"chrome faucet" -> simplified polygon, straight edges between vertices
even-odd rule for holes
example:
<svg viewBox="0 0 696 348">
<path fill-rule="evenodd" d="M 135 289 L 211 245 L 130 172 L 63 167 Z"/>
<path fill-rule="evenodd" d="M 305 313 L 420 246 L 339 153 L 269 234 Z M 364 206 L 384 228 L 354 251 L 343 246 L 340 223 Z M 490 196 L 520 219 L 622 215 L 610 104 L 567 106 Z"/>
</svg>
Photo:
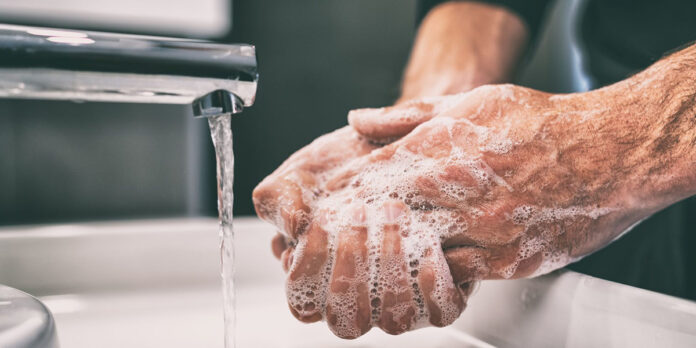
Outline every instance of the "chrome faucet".
<svg viewBox="0 0 696 348">
<path fill-rule="evenodd" d="M 193 107 L 193 115 L 205 117 L 237 113 L 254 102 L 258 79 L 255 46 L 241 44 L 227 45 L 195 40 L 19 26 L 0 24 L 0 98 L 50 99 L 57 100 L 189 104 Z"/>
</svg>

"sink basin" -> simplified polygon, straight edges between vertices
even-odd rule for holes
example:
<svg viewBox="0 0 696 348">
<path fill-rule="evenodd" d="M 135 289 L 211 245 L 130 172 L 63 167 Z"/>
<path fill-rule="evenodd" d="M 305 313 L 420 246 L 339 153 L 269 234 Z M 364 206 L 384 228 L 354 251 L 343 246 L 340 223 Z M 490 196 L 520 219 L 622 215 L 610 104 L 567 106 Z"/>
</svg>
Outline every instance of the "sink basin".
<svg viewBox="0 0 696 348">
<path fill-rule="evenodd" d="M 0 228 L 0 281 L 38 296 L 54 314 L 61 347 L 222 347 L 223 337 L 217 222 L 213 219 L 170 219 L 159 220 Z M 255 218 L 241 218 L 235 220 L 237 263 L 237 347 L 461 347 L 588 347 L 653 346 L 692 347 L 696 345 L 696 303 L 567 271 L 560 271 L 538 278 L 526 280 L 484 282 L 471 299 L 464 314 L 451 327 L 422 329 L 393 337 L 375 329 L 359 339 L 348 341 L 335 338 L 323 323 L 303 324 L 295 320 L 287 309 L 283 287 L 284 276 L 268 245 L 274 229 Z"/>
</svg>

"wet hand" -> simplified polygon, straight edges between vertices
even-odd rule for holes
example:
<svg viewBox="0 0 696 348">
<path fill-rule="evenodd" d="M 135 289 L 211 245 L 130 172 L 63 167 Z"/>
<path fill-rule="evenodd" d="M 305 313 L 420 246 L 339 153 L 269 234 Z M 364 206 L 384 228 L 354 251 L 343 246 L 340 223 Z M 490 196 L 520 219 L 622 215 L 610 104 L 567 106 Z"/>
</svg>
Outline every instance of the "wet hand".
<svg viewBox="0 0 696 348">
<path fill-rule="evenodd" d="M 328 170 L 318 170 L 320 179 L 298 179 L 297 173 L 290 186 L 285 178 L 298 166 L 284 165 L 260 186 L 254 196 L 259 216 L 276 224 L 285 233 L 274 240 L 274 252 L 282 253 L 283 265 L 289 273 L 287 284 L 288 301 L 294 316 L 310 323 L 324 318 L 337 336 L 349 338 L 360 336 L 376 325 L 393 335 L 425 325 L 446 326 L 459 316 L 475 282 L 482 279 L 516 278 L 540 274 L 556 269 L 603 246 L 646 214 L 629 203 L 636 200 L 630 180 L 619 179 L 628 168 L 621 157 L 623 143 L 598 131 L 613 123 L 607 119 L 631 112 L 616 105 L 607 107 L 603 93 L 557 96 L 508 85 L 483 87 L 464 94 L 408 102 L 389 108 L 352 111 L 350 121 L 355 130 L 376 143 L 390 143 L 380 148 L 359 137 L 357 151 L 339 151 Z M 267 181 L 290 189 L 270 189 Z"/>
<path fill-rule="evenodd" d="M 390 333 L 397 334 L 421 325 L 447 325 L 457 318 L 471 289 L 467 286 L 457 291 L 447 267 L 442 249 L 434 235 L 427 241 L 417 238 L 407 239 L 409 231 L 398 223 L 409 214 L 409 207 L 395 198 L 385 202 L 372 211 L 374 204 L 353 202 L 349 190 L 344 189 L 345 170 L 357 159 L 366 156 L 379 147 L 369 143 L 350 128 L 344 128 L 319 139 L 294 155 L 254 190 L 254 200 L 259 217 L 276 225 L 282 232 L 273 239 L 272 248 L 275 255 L 281 259 L 284 269 L 288 272 L 287 287 L 288 302 L 292 313 L 301 321 L 312 322 L 324 319 L 339 337 L 354 338 L 366 333 L 372 326 L 378 326 Z"/>
<path fill-rule="evenodd" d="M 365 155 L 377 147 L 349 127 L 345 127 L 320 137 L 288 158 L 284 163 L 258 185 L 253 192 L 253 199 L 258 216 L 262 219 L 271 222 L 290 239 L 295 239 L 307 230 L 311 221 L 311 204 L 320 197 L 326 195 L 326 182 L 333 173 L 354 158 Z M 287 248 L 286 239 L 280 233 L 272 243 L 274 254 L 278 257 Z"/>
<path fill-rule="evenodd" d="M 439 237 L 456 284 L 466 284 L 479 279 L 517 278 L 543 274 L 566 265 L 605 245 L 656 209 L 656 200 L 640 196 L 646 183 L 640 176 L 646 154 L 639 149 L 646 135 L 639 130 L 626 127 L 626 123 L 642 110 L 633 103 L 622 104 L 615 90 L 608 89 L 587 93 L 564 95 L 554 95 L 511 85 L 483 86 L 464 94 L 411 101 L 394 107 L 356 110 L 349 115 L 350 124 L 359 132 L 377 142 L 394 142 L 372 153 L 360 166 L 352 165 L 344 179 L 348 188 L 356 182 L 362 183 L 351 195 L 357 196 L 397 194 L 418 219 L 432 221 L 425 229 Z M 378 184 L 374 178 L 386 178 L 387 184 Z"/>
</svg>

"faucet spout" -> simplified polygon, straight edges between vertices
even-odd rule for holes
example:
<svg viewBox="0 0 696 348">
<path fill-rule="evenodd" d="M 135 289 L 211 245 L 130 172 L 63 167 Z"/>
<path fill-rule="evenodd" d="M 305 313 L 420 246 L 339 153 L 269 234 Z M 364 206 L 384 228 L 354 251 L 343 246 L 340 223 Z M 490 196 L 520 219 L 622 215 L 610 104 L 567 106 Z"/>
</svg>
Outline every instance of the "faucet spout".
<svg viewBox="0 0 696 348">
<path fill-rule="evenodd" d="M 240 97 L 229 91 L 223 90 L 217 90 L 196 99 L 192 104 L 194 117 L 212 117 L 227 114 L 234 114 L 239 113 L 243 110 L 244 102 Z"/>
<path fill-rule="evenodd" d="M 194 116 L 206 116 L 237 113 L 254 103 L 258 79 L 255 46 L 242 44 L 219 44 L 206 41 L 31 27 L 0 24 L 0 98 L 57 99 L 61 100 L 188 104 L 192 105 Z"/>
</svg>

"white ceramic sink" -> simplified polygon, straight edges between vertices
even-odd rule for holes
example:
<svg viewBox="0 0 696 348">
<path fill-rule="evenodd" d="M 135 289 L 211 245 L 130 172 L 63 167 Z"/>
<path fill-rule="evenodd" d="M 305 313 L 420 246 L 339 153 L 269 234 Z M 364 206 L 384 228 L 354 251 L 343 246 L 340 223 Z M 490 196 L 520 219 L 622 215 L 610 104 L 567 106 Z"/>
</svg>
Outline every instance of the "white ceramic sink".
<svg viewBox="0 0 696 348">
<path fill-rule="evenodd" d="M 25 227 L 0 229 L 0 282 L 39 296 L 54 314 L 61 347 L 222 347 L 222 301 L 218 275 L 219 265 L 217 222 L 213 219 L 160 220 Z M 476 347 L 504 346 L 513 347 L 601 347 L 647 346 L 696 347 L 696 303 L 569 272 L 559 272 L 532 280 L 484 282 L 472 298 L 466 311 L 454 325 L 444 329 L 428 328 L 397 336 L 389 336 L 376 329 L 356 340 L 346 341 L 334 337 L 323 323 L 307 325 L 297 322 L 288 311 L 283 290 L 283 273 L 268 249 L 273 228 L 253 218 L 236 220 L 238 347 Z"/>
</svg>

